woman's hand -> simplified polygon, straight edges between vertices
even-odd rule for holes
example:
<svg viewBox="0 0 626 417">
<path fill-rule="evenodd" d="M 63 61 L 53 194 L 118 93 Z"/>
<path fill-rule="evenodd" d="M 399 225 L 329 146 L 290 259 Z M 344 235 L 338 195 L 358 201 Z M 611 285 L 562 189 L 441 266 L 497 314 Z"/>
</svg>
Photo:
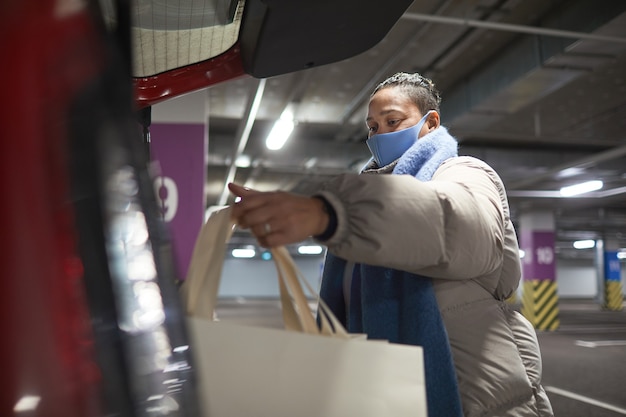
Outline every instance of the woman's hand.
<svg viewBox="0 0 626 417">
<path fill-rule="evenodd" d="M 230 182 L 229 189 L 234 195 L 238 196 L 242 199 L 233 205 L 232 216 L 241 228 L 248 228 L 254 235 L 262 247 L 273 247 L 300 242 L 311 236 L 323 234 L 329 222 L 328 214 L 324 211 L 324 204 L 320 199 L 301 196 L 285 192 L 261 192 L 249 189 Z"/>
</svg>

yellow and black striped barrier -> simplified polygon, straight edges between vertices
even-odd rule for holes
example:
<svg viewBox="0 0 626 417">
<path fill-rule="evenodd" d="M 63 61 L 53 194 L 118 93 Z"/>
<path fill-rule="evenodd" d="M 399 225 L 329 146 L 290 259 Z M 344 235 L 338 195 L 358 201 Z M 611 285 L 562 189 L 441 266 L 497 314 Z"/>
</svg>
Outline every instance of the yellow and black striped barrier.
<svg viewBox="0 0 626 417">
<path fill-rule="evenodd" d="M 623 304 L 624 300 L 621 281 L 613 280 L 605 280 L 605 292 L 604 303 L 603 308 L 607 310 L 616 311 L 621 311 L 623 308 Z"/>
<path fill-rule="evenodd" d="M 521 312 L 531 323 L 537 330 L 557 330 L 560 324 L 558 304 L 557 287 L 556 281 L 552 280 L 525 280 L 523 284 L 523 291 Z"/>
<path fill-rule="evenodd" d="M 620 264 L 619 251 L 610 250 L 604 252 L 604 271 L 605 275 L 604 286 L 604 299 L 603 308 L 612 311 L 621 311 L 623 308 L 624 297 L 623 296 L 621 280 L 621 268 Z"/>
</svg>

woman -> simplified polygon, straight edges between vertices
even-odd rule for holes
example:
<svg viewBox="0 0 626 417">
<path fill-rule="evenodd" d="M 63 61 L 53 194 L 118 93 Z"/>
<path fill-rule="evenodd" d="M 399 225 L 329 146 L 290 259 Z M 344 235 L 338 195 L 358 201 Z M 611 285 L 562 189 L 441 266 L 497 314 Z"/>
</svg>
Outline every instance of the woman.
<svg viewBox="0 0 626 417">
<path fill-rule="evenodd" d="M 360 175 L 344 174 L 327 183 L 315 196 L 307 197 L 280 192 L 261 193 L 232 184 L 229 189 L 242 199 L 233 209 L 233 215 L 241 227 L 249 227 L 262 246 L 269 247 L 298 242 L 312 235 L 328 246 L 328 252 L 320 295 L 353 332 L 366 332 L 370 338 L 384 338 L 395 342 L 424 345 L 429 415 L 436 416 L 454 415 L 455 389 L 448 381 L 451 375 L 458 387 L 464 416 L 553 416 L 550 403 L 541 385 L 541 357 L 535 333 L 530 323 L 503 301 L 517 288 L 521 276 L 516 234 L 509 216 L 509 208 L 503 183 L 494 170 L 478 159 L 457 156 L 457 142 L 440 123 L 439 110 L 440 97 L 432 82 L 418 74 L 398 73 L 378 85 L 371 96 L 366 121 L 369 131 L 368 145 L 373 157 Z M 450 374 L 447 369 L 447 349 L 451 349 L 454 366 Z M 429 305 L 439 307 L 430 312 Z M 437 325 L 442 318 L 445 327 Z"/>
</svg>

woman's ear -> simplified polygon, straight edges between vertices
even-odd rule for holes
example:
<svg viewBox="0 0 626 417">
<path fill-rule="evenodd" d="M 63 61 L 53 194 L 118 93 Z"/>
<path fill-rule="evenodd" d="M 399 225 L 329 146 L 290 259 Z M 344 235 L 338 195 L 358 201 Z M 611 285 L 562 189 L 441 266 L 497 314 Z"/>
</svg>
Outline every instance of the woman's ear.
<svg viewBox="0 0 626 417">
<path fill-rule="evenodd" d="M 436 129 L 440 126 L 440 117 L 437 111 L 433 110 L 431 110 L 427 117 L 426 124 L 428 127 L 428 132 L 430 132 Z"/>
</svg>

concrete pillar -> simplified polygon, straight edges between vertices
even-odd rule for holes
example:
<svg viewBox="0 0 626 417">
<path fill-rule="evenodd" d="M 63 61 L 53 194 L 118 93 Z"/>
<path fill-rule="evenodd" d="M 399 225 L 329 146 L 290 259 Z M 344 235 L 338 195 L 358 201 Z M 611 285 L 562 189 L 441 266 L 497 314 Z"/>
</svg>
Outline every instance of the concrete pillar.
<svg viewBox="0 0 626 417">
<path fill-rule="evenodd" d="M 522 305 L 521 312 L 533 325 L 537 330 L 557 330 L 560 324 L 556 278 L 555 235 L 555 226 L 554 213 L 547 211 L 536 211 L 522 214 L 520 218 L 520 247 L 525 253 L 522 264 Z"/>
</svg>

